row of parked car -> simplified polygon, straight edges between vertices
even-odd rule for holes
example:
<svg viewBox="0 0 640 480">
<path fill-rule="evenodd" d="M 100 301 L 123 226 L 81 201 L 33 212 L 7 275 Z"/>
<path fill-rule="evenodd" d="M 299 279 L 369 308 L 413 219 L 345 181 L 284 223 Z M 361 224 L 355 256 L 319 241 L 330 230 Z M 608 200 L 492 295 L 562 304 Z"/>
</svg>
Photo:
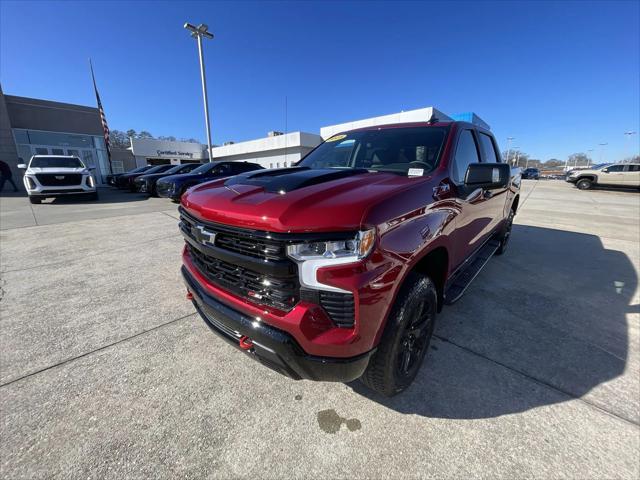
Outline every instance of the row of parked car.
<svg viewBox="0 0 640 480">
<path fill-rule="evenodd" d="M 246 162 L 212 162 L 203 164 L 199 163 L 192 163 L 176 165 L 148 165 L 120 174 L 111 175 L 107 177 L 107 183 L 117 188 L 134 192 L 142 192 L 154 196 L 169 198 L 177 202 L 186 190 L 198 184 L 220 178 L 227 177 L 250 171 L 262 169 L 258 164 Z"/>
</svg>

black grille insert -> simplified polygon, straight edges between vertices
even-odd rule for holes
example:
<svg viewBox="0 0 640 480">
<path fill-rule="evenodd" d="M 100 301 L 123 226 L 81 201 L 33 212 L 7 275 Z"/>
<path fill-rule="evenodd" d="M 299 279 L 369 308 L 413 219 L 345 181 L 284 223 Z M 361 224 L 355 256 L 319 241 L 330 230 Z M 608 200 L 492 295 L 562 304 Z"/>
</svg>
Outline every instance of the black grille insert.
<svg viewBox="0 0 640 480">
<path fill-rule="evenodd" d="M 205 254 L 188 243 L 187 247 L 193 263 L 210 282 L 256 303 L 268 305 L 286 311 L 292 309 L 299 300 L 299 286 L 297 273 L 286 277 L 276 277 L 264 275 L 247 268 L 239 266 Z"/>
<path fill-rule="evenodd" d="M 39 183 L 44 186 L 63 186 L 80 185 L 82 178 L 82 174 L 36 174 L 36 177 Z"/>
<path fill-rule="evenodd" d="M 355 311 L 354 298 L 352 294 L 340 292 L 333 292 L 321 290 L 319 293 L 320 304 L 325 310 L 329 316 L 338 327 L 345 328 L 353 328 L 354 324 Z"/>
</svg>

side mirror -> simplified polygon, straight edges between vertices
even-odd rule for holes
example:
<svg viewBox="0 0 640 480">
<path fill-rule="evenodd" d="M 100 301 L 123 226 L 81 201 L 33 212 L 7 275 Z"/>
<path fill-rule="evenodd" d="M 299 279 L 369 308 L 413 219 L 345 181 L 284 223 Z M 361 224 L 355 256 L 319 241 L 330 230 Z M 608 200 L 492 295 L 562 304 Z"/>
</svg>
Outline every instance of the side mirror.
<svg viewBox="0 0 640 480">
<path fill-rule="evenodd" d="M 508 164 L 502 163 L 473 163 L 469 165 L 465 175 L 464 183 L 466 186 L 485 189 L 493 189 L 506 188 L 509 183 L 511 172 L 511 168 Z"/>
<path fill-rule="evenodd" d="M 609 168 L 606 168 L 602 169 L 602 172 L 607 173 L 609 173 Z"/>
<path fill-rule="evenodd" d="M 21 163 L 17 165 L 17 168 L 22 169 L 27 169 L 27 165 L 23 163 Z"/>
</svg>

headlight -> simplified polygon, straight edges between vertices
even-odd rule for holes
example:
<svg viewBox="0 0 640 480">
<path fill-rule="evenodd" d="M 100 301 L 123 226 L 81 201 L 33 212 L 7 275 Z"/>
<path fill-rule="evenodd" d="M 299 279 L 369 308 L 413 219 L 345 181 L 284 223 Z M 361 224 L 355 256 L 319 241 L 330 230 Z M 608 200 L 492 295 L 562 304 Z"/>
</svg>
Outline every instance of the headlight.
<svg viewBox="0 0 640 480">
<path fill-rule="evenodd" d="M 299 264 L 299 275 L 301 284 L 310 288 L 340 292 L 347 292 L 338 288 L 320 283 L 317 279 L 317 270 L 320 268 L 356 262 L 367 256 L 372 250 L 375 239 L 375 229 L 370 229 L 365 231 L 361 231 L 352 238 L 344 240 L 313 242 L 291 245 L 287 246 L 287 255 Z"/>
<path fill-rule="evenodd" d="M 288 256 L 297 261 L 303 261 L 311 259 L 324 259 L 351 258 L 351 261 L 356 261 L 365 257 L 370 252 L 374 242 L 375 232 L 374 228 L 369 230 L 359 232 L 354 238 L 345 240 L 335 241 L 327 241 L 288 245 L 287 250 Z"/>
<path fill-rule="evenodd" d="M 24 177 L 29 189 L 35 189 L 36 187 L 36 185 L 34 181 L 31 177 L 27 176 Z"/>
</svg>

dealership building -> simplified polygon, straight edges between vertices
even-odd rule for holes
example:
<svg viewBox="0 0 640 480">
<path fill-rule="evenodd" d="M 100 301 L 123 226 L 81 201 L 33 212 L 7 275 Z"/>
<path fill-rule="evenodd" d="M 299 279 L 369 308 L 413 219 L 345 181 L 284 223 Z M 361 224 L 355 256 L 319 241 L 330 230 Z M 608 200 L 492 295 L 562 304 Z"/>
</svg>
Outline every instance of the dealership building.
<svg viewBox="0 0 640 480">
<path fill-rule="evenodd" d="M 0 159 L 6 162 L 11 168 L 15 178 L 22 178 L 22 172 L 17 167 L 18 163 L 27 163 L 32 155 L 40 154 L 61 155 L 75 155 L 82 159 L 85 164 L 96 169 L 96 176 L 99 181 L 110 172 L 99 114 L 97 108 L 16 96 L 4 95 L 0 86 Z"/>
<path fill-rule="evenodd" d="M 88 167 L 95 168 L 98 182 L 103 184 L 110 170 L 99 113 L 97 108 L 38 99 L 4 95 L 0 86 L 0 159 L 9 164 L 16 178 L 21 178 L 22 172 L 16 168 L 18 164 L 28 162 L 32 155 L 41 154 L 79 156 Z M 442 121 L 452 120 L 448 116 L 432 107 L 423 108 L 322 127 L 319 135 L 300 131 L 288 133 L 269 132 L 266 137 L 242 142 L 227 142 L 223 145 L 212 148 L 212 161 L 239 161 L 257 163 L 266 168 L 291 167 L 324 140 L 337 133 L 363 127 L 394 123 L 423 122 L 435 117 Z M 115 174 L 145 165 L 196 163 L 208 161 L 207 146 L 199 143 L 171 141 L 148 138 L 131 138 L 129 149 L 111 149 L 111 167 Z M 475 114 L 460 114 L 461 120 L 467 120 Z"/>
</svg>

